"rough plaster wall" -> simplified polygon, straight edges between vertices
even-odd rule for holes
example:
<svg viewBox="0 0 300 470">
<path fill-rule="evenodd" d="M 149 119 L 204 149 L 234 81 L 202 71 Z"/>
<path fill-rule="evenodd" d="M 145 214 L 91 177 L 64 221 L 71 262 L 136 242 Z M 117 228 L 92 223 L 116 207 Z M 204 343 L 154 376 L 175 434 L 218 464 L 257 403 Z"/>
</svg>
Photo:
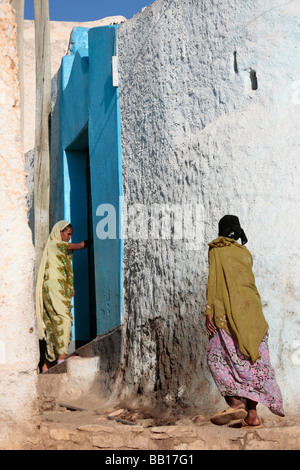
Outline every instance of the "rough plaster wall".
<svg viewBox="0 0 300 470">
<path fill-rule="evenodd" d="M 299 90 L 299 22 L 300 2 L 219 0 L 159 0 L 121 27 L 118 38 L 120 84 L 119 88 L 122 124 L 123 183 L 124 197 L 128 206 L 138 203 L 146 205 L 151 213 L 152 204 L 191 204 L 200 215 L 198 246 L 193 250 L 181 240 L 124 240 L 124 303 L 123 307 L 124 337 L 124 396 L 142 396 L 144 401 L 164 403 L 167 409 L 178 406 L 205 410 L 220 398 L 207 369 L 205 353 L 207 343 L 203 314 L 208 270 L 207 261 L 207 243 L 217 236 L 217 222 L 223 214 L 232 213 L 239 216 L 249 240 L 248 246 L 254 257 L 254 271 L 270 330 L 270 346 L 272 362 L 283 393 L 286 409 L 300 407 L 300 359 L 299 289 L 300 267 L 297 243 L 299 236 Z"/>
<path fill-rule="evenodd" d="M 20 105 L 18 74 L 18 61 L 16 45 L 16 27 L 14 14 L 9 1 L 0 0 L 0 40 L 2 51 L 0 62 L 0 123 L 0 170 L 0 205 L 1 209 L 0 220 L 0 241 L 2 249 L 0 260 L 0 421 L 0 448 L 17 448 L 20 443 L 33 430 L 37 423 L 37 383 L 38 343 L 35 325 L 35 318 L 33 298 L 33 277 L 34 253 L 27 219 L 24 153 L 21 146 Z"/>
</svg>

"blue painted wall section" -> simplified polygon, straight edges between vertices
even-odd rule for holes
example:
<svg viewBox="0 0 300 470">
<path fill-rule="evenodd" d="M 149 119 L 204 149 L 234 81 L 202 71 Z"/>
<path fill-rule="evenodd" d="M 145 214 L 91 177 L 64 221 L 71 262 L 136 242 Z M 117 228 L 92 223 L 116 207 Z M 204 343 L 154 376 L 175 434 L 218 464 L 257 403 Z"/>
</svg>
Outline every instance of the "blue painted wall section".
<svg viewBox="0 0 300 470">
<path fill-rule="evenodd" d="M 121 128 L 118 88 L 112 86 L 112 57 L 116 52 L 116 43 L 118 26 L 95 27 L 89 30 L 90 84 L 89 133 L 91 170 L 92 201 L 95 212 L 103 204 L 109 204 L 114 207 L 116 216 L 119 214 L 119 201 L 122 193 Z M 97 330 L 98 334 L 104 333 L 120 325 L 121 321 L 122 279 L 122 239 L 117 222 L 116 227 L 116 239 L 98 239 L 94 246 L 95 252 L 95 262 L 97 317 Z"/>
<path fill-rule="evenodd" d="M 104 334 L 120 325 L 122 310 L 122 238 L 119 227 L 119 202 L 122 195 L 121 124 L 118 89 L 112 85 L 112 56 L 116 54 L 116 41 L 119 25 L 89 28 L 74 28 L 70 42 L 70 54 L 63 57 L 61 67 L 60 108 L 60 166 L 63 170 L 63 175 L 59 175 L 57 184 L 62 189 L 57 192 L 56 213 L 62 214 L 63 206 L 63 217 L 71 222 L 74 228 L 73 242 L 81 241 L 91 235 L 94 239 L 93 248 L 74 253 L 74 277 L 75 283 L 73 339 L 77 341 L 87 341 L 98 335 Z M 116 218 L 116 237 L 98 239 L 96 232 L 97 225 L 104 217 L 95 215 L 104 204 L 108 204 L 113 208 Z"/>
</svg>

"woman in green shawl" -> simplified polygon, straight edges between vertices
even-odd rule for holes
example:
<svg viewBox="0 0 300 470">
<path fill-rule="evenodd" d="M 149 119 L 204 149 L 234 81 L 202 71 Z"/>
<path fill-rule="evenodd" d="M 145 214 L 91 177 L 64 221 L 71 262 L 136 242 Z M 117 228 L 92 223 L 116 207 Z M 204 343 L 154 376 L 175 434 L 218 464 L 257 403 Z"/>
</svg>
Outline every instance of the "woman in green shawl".
<svg viewBox="0 0 300 470">
<path fill-rule="evenodd" d="M 209 273 L 207 290 L 206 321 L 206 328 L 210 338 L 207 354 L 208 365 L 217 386 L 230 408 L 216 415 L 210 419 L 215 424 L 226 424 L 233 420 L 242 419 L 241 426 L 261 427 L 261 421 L 256 412 L 257 403 L 263 403 L 274 413 L 283 417 L 282 398 L 280 390 L 275 379 L 275 374 L 270 362 L 268 347 L 268 325 L 264 316 L 260 297 L 255 284 L 255 279 L 252 271 L 253 259 L 248 249 L 244 246 L 247 241 L 245 234 L 240 225 L 238 217 L 226 214 L 219 222 L 219 237 L 209 244 Z M 236 242 L 241 237 L 242 244 Z"/>
<path fill-rule="evenodd" d="M 46 345 L 45 358 L 45 362 L 42 367 L 42 371 L 47 371 L 55 361 L 61 362 L 68 356 L 68 346 L 72 339 L 72 326 L 73 320 L 71 311 L 72 307 L 71 301 L 74 294 L 73 283 L 73 270 L 72 263 L 73 251 L 83 249 L 91 244 L 91 240 L 85 241 L 78 243 L 69 243 L 73 233 L 73 227 L 69 222 L 62 220 L 55 224 L 48 238 L 43 254 L 37 277 L 36 294 L 36 311 L 39 337 L 40 341 L 44 340 Z"/>
</svg>

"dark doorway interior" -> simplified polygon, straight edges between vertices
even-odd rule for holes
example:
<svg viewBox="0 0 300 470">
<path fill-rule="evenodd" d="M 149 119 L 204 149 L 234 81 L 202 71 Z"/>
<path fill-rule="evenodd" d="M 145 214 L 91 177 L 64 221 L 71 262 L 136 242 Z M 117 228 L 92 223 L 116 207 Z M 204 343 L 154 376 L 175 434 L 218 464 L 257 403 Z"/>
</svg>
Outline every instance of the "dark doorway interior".
<svg viewBox="0 0 300 470">
<path fill-rule="evenodd" d="M 94 237 L 93 236 L 93 221 L 92 194 L 90 172 L 90 164 L 88 142 L 88 130 L 86 129 L 81 135 L 67 150 L 67 154 L 69 174 L 70 188 L 65 188 L 65 198 L 69 193 L 70 220 L 74 229 L 74 233 L 72 239 L 74 243 Z M 76 349 L 96 337 L 96 312 L 95 289 L 94 252 L 93 244 L 84 250 L 74 252 L 73 260 L 74 276 L 74 283 L 75 295 L 73 299 L 74 310 L 73 311 L 74 318 L 73 331 L 73 349 Z"/>
</svg>

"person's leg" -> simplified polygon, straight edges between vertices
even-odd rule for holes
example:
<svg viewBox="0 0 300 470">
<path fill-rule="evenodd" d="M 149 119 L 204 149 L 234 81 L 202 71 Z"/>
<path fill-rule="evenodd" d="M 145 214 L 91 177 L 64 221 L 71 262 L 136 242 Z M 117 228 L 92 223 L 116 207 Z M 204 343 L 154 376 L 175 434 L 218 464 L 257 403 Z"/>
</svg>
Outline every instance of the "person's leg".
<svg viewBox="0 0 300 470">
<path fill-rule="evenodd" d="M 44 372 L 51 368 L 52 367 L 52 363 L 47 359 L 45 359 L 44 363 L 41 368 L 41 371 Z"/>
<path fill-rule="evenodd" d="M 62 317 L 61 320 L 61 333 L 59 337 L 59 341 L 58 339 L 56 343 L 57 365 L 58 364 L 64 361 L 68 356 L 69 348 L 69 344 L 72 339 L 72 324 L 71 319 L 65 318 L 67 317 Z"/>
<path fill-rule="evenodd" d="M 236 409 L 246 409 L 246 407 L 244 403 L 239 397 L 229 396 L 225 396 L 225 399 L 227 403 L 231 408 Z"/>
<path fill-rule="evenodd" d="M 260 424 L 261 424 L 261 422 L 257 414 L 256 408 L 257 406 L 257 402 L 253 401 L 254 400 L 247 399 L 247 403 L 248 413 L 247 417 L 244 419 L 245 423 L 252 426 L 256 426 Z"/>
</svg>

